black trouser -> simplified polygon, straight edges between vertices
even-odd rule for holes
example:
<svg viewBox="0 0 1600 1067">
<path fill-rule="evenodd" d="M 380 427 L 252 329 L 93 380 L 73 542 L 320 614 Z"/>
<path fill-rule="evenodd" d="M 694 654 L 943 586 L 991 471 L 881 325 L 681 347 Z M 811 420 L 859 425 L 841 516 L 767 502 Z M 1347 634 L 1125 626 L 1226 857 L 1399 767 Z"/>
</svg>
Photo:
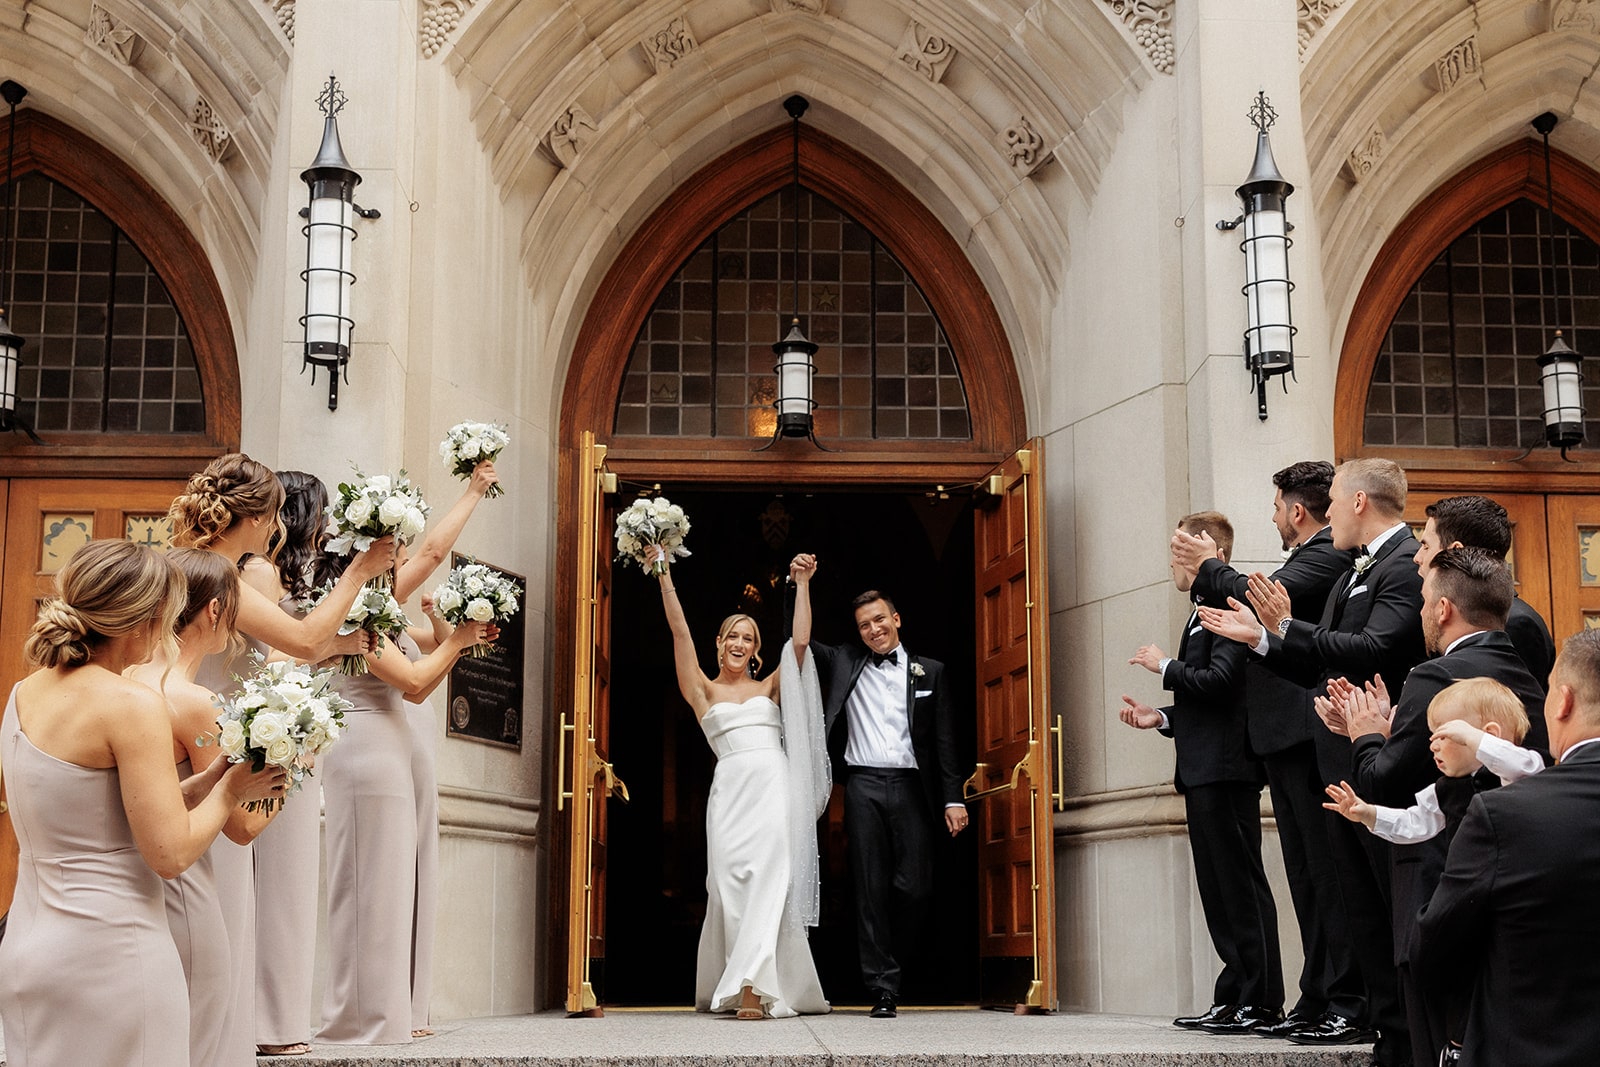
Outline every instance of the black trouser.
<svg viewBox="0 0 1600 1067">
<path fill-rule="evenodd" d="M 1320 806 L 1326 797 L 1312 744 L 1308 741 L 1263 757 L 1269 783 L 1273 810 L 1304 959 L 1299 981 L 1300 995 L 1292 1010 L 1304 1017 L 1315 1018 L 1330 1010 L 1350 1019 L 1364 1019 L 1367 1006 L 1362 984 L 1353 962 L 1325 822 L 1328 813 Z"/>
<path fill-rule="evenodd" d="M 926 794 L 918 771 L 850 768 L 845 789 L 845 826 L 855 889 L 860 963 L 864 983 L 873 994 L 899 995 L 901 981 L 901 958 L 921 933 L 932 903 L 933 833 Z"/>
<path fill-rule="evenodd" d="M 1367 1024 L 1381 1032 L 1377 1049 L 1384 1062 L 1402 1063 L 1410 1059 L 1411 1046 L 1406 1014 L 1400 998 L 1390 917 L 1389 882 L 1389 845 L 1366 830 L 1361 824 L 1351 822 L 1334 812 L 1325 812 L 1325 821 L 1351 940 L 1352 954 L 1368 997 Z"/>
<path fill-rule="evenodd" d="M 1281 1008 L 1284 996 L 1275 907 L 1261 861 L 1260 785 L 1227 782 L 1190 787 L 1184 793 L 1189 837 L 1199 895 L 1212 943 L 1224 965 L 1215 983 L 1213 1003 L 1249 1005 L 1271 1009 Z"/>
</svg>

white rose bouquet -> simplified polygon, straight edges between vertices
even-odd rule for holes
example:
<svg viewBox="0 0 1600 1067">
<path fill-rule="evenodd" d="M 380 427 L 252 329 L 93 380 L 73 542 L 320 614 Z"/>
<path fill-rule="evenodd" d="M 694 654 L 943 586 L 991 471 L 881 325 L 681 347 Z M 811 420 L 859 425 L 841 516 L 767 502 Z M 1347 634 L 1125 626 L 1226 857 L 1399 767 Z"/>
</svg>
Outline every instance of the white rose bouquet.
<svg viewBox="0 0 1600 1067">
<path fill-rule="evenodd" d="M 382 635 L 396 641 L 411 622 L 388 586 L 374 582 L 363 586 L 338 630 L 340 636 L 364 630 L 376 636 Z M 339 669 L 342 674 L 352 676 L 368 673 L 365 655 L 344 655 Z M 312 591 L 309 597 L 297 602 L 296 606 L 306 612 L 313 610 L 331 591 L 332 585 L 328 584 Z M 382 645 L 380 641 L 374 645 L 373 655 L 381 656 Z"/>
<path fill-rule="evenodd" d="M 255 772 L 270 764 L 288 772 L 284 797 L 249 802 L 249 810 L 273 810 L 301 788 L 305 779 L 313 774 L 314 757 L 327 751 L 343 735 L 343 714 L 354 706 L 334 689 L 332 669 L 317 670 L 290 661 L 268 661 L 258 652 L 252 654 L 254 668 L 248 677 L 240 679 L 240 691 L 230 699 L 215 698 L 221 710 L 216 720 L 220 731 L 215 739 L 226 759 L 233 763 L 250 762 Z M 200 738 L 201 745 L 211 739 Z"/>
<path fill-rule="evenodd" d="M 393 478 L 387 475 L 364 476 L 358 468 L 353 483 L 339 483 L 336 499 L 327 507 L 329 541 L 325 545 L 326 551 L 338 555 L 367 550 L 376 539 L 393 534 L 399 544 L 410 544 L 424 529 L 429 507 L 402 470 Z"/>
<path fill-rule="evenodd" d="M 515 581 L 483 564 L 468 562 L 453 569 L 433 594 L 435 609 L 446 622 L 458 626 L 466 622 L 505 622 L 520 610 L 519 598 L 524 591 Z M 466 653 L 473 658 L 482 658 L 494 652 L 494 645 L 485 643 L 472 646 Z"/>
<path fill-rule="evenodd" d="M 617 517 L 615 529 L 619 558 L 638 563 L 646 575 L 662 573 L 672 559 L 688 557 L 691 553 L 683 544 L 691 524 L 681 507 L 671 504 L 664 496 L 652 499 L 638 499 Z M 659 561 L 649 549 L 660 545 L 663 551 Z"/>
<path fill-rule="evenodd" d="M 452 427 L 439 447 L 440 454 L 453 475 L 462 480 L 470 479 L 474 470 L 479 463 L 496 460 L 501 452 L 509 443 L 509 436 L 504 427 L 491 423 L 463 422 Z M 493 498 L 504 494 L 500 484 L 490 485 L 485 498 Z"/>
</svg>

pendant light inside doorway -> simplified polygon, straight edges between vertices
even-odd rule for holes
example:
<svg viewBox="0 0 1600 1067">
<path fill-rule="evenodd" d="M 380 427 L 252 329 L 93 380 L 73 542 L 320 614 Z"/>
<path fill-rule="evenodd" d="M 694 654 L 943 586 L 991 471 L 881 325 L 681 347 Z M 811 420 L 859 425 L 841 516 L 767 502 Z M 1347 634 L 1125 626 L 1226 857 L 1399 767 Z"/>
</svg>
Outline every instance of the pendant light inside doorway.
<svg viewBox="0 0 1600 1067">
<path fill-rule="evenodd" d="M 1547 265 L 1550 282 L 1552 319 L 1557 325 L 1551 345 L 1538 360 L 1543 396 L 1546 443 L 1553 448 L 1559 448 L 1563 459 L 1568 459 L 1567 450 L 1581 444 L 1585 438 L 1581 364 L 1582 356 L 1567 343 L 1560 325 L 1561 307 L 1555 258 L 1555 236 L 1556 216 L 1554 212 L 1549 137 L 1559 118 L 1553 113 L 1545 112 L 1532 120 L 1533 128 L 1542 136 L 1546 191 L 1547 225 Z M 1574 313 L 1569 254 L 1568 272 L 1569 314 Z M 1575 319 L 1569 324 L 1575 329 Z"/>
<path fill-rule="evenodd" d="M 800 120 L 810 105 L 803 96 L 791 95 L 782 104 L 792 121 L 793 143 L 792 171 L 793 243 L 791 260 L 792 297 L 788 331 L 772 348 L 776 359 L 777 397 L 774 406 L 777 416 L 773 437 L 757 451 L 769 448 L 781 437 L 805 437 L 823 451 L 834 451 L 821 444 L 815 436 L 813 412 L 816 403 L 813 397 L 814 357 L 819 347 L 807 339 L 801 327 L 800 308 L 800 255 L 801 251 L 800 210 L 801 195 L 800 172 Z"/>
</svg>

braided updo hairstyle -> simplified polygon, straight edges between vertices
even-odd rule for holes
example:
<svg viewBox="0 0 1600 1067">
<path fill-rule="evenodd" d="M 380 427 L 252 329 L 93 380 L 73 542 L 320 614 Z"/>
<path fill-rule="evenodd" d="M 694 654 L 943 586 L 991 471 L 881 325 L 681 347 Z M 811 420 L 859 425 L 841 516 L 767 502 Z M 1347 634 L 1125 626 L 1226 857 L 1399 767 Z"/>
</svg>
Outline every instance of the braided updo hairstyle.
<svg viewBox="0 0 1600 1067">
<path fill-rule="evenodd" d="M 175 546 L 205 549 L 214 545 L 240 520 L 269 515 L 278 524 L 278 513 L 284 502 L 284 489 L 271 469 L 241 453 L 221 455 L 209 463 L 205 469 L 191 477 L 184 491 L 173 500 L 168 512 L 173 526 L 172 542 Z"/>
<path fill-rule="evenodd" d="M 175 623 L 187 600 L 184 575 L 161 553 L 126 540 L 96 540 L 78 549 L 56 576 L 56 597 L 44 602 L 23 647 L 29 663 L 46 668 L 78 666 L 88 662 L 96 648 L 109 639 L 132 633 L 155 621 L 162 644 L 171 647 Z"/>
</svg>

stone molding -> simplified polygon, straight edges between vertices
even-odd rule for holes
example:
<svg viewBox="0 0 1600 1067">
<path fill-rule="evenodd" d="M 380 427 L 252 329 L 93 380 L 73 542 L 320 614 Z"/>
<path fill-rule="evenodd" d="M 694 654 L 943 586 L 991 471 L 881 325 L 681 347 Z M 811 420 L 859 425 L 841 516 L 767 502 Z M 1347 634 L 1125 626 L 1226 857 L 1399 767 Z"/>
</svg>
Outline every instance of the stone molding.
<svg viewBox="0 0 1600 1067">
<path fill-rule="evenodd" d="M 1037 132 L 1025 116 L 1019 116 L 1017 122 L 1003 130 L 999 139 L 1001 147 L 1013 169 L 1024 177 L 1030 177 L 1054 158 L 1053 151 L 1046 148 L 1043 136 Z"/>
<path fill-rule="evenodd" d="M 1580 31 L 1600 35 L 1600 0 L 1550 0 L 1550 30 L 1555 31 Z"/>
<path fill-rule="evenodd" d="M 223 162 L 233 144 L 233 135 L 222 122 L 209 101 L 203 96 L 198 96 L 191 113 L 190 129 L 195 140 L 215 163 Z"/>
<path fill-rule="evenodd" d="M 1143 48 L 1158 71 L 1165 74 L 1172 74 L 1175 53 L 1171 27 L 1173 0 L 1102 0 L 1131 33 L 1139 46 Z"/>
<path fill-rule="evenodd" d="M 1346 170 L 1352 181 L 1361 182 L 1368 178 L 1381 162 L 1388 152 L 1387 140 L 1382 127 L 1375 122 L 1348 155 L 1346 162 Z"/>
<path fill-rule="evenodd" d="M 442 784 L 439 788 L 439 819 L 442 834 L 449 836 L 467 836 L 532 843 L 537 840 L 541 806 L 537 800 Z"/>
<path fill-rule="evenodd" d="M 783 14 L 793 12 L 805 13 L 820 16 L 825 15 L 827 0 L 771 0 L 771 9 L 776 14 Z"/>
<path fill-rule="evenodd" d="M 431 58 L 443 49 L 450 35 L 473 5 L 476 0 L 422 0 L 422 11 L 419 23 L 419 40 L 422 57 L 426 59 Z"/>
<path fill-rule="evenodd" d="M 924 76 L 932 83 L 939 83 L 958 51 L 946 37 L 913 20 L 908 26 L 901 40 L 897 56 L 913 70 Z"/>
<path fill-rule="evenodd" d="M 1062 810 L 1054 814 L 1052 822 L 1053 836 L 1060 845 L 1079 845 L 1102 841 L 1145 838 L 1186 833 L 1185 802 L 1170 783 L 1124 789 L 1067 798 Z M 1260 807 L 1264 831 L 1275 832 L 1276 825 L 1271 813 L 1270 802 L 1263 791 Z"/>
<path fill-rule="evenodd" d="M 137 32 L 97 3 L 92 3 L 84 41 L 123 66 L 132 66 L 133 60 L 144 42 Z"/>
<path fill-rule="evenodd" d="M 293 43 L 295 36 L 295 0 L 267 0 L 279 26 L 289 41 Z"/>
<path fill-rule="evenodd" d="M 1297 35 L 1300 55 L 1303 56 L 1312 41 L 1335 11 L 1343 4 L 1344 0 L 1297 0 Z"/>
<path fill-rule="evenodd" d="M 680 13 L 668 21 L 666 25 L 640 39 L 640 43 L 655 72 L 661 73 L 698 48 L 698 43 L 691 30 L 685 13 Z"/>
<path fill-rule="evenodd" d="M 1481 66 L 1475 33 L 1459 42 L 1435 61 L 1434 72 L 1440 92 L 1447 92 L 1480 74 Z"/>
<path fill-rule="evenodd" d="M 580 151 L 598 132 L 598 124 L 581 105 L 574 104 L 563 112 L 540 142 L 540 147 L 550 160 L 562 168 L 571 169 Z"/>
</svg>

